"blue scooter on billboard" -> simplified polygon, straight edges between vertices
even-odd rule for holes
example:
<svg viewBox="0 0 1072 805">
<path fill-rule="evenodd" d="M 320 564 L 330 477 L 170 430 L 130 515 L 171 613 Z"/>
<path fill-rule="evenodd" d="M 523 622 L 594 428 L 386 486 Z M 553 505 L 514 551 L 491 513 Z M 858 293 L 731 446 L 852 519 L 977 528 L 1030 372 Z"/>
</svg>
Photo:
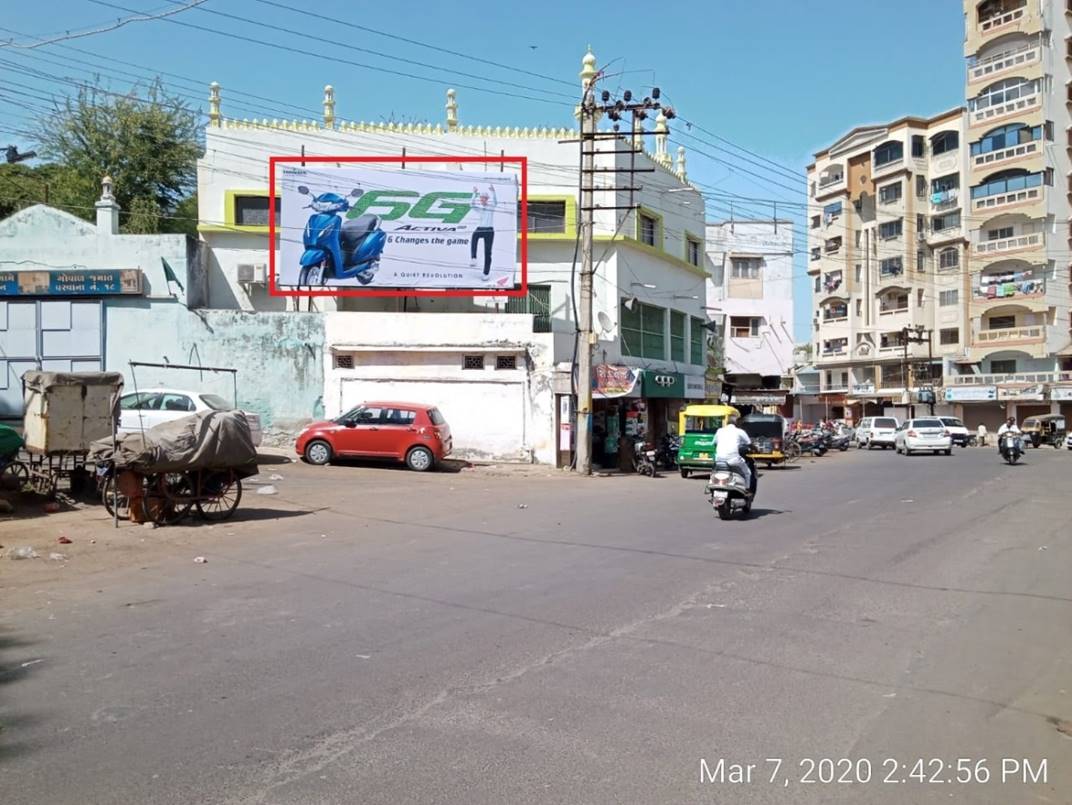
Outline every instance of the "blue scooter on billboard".
<svg viewBox="0 0 1072 805">
<path fill-rule="evenodd" d="M 299 186 L 298 193 L 313 196 L 306 207 L 313 210 L 304 230 L 303 239 L 305 250 L 300 259 L 298 286 L 325 285 L 329 279 L 356 279 L 363 285 L 370 283 L 379 267 L 380 258 L 387 240 L 386 234 L 380 227 L 380 217 L 374 214 L 363 214 L 352 220 L 343 220 L 340 216 L 350 209 L 351 199 L 359 198 L 364 192 L 356 188 L 346 197 L 330 192 L 313 195 L 307 186 Z"/>
</svg>

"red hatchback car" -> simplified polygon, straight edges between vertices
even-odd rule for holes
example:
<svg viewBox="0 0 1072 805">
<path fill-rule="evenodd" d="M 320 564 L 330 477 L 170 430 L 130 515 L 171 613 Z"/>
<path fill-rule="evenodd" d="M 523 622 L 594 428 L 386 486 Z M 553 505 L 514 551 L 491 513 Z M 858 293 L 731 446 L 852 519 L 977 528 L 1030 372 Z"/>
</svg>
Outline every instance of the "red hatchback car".
<svg viewBox="0 0 1072 805">
<path fill-rule="evenodd" d="M 312 465 L 325 465 L 335 457 L 381 458 L 404 462 L 412 470 L 427 471 L 452 451 L 451 428 L 435 406 L 401 402 L 368 402 L 360 405 L 334 420 L 312 423 L 301 432 L 296 441 L 296 452 Z"/>
</svg>

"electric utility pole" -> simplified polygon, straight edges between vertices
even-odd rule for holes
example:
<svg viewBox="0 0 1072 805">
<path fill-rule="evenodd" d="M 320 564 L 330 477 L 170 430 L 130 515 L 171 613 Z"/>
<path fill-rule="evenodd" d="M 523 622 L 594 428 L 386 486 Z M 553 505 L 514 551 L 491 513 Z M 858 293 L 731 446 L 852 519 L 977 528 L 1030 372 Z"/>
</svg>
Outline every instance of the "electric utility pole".
<svg viewBox="0 0 1072 805">
<path fill-rule="evenodd" d="M 903 327 L 901 331 L 901 337 L 903 348 L 902 369 L 908 401 L 908 418 L 915 418 L 915 407 L 911 401 L 913 377 L 925 377 L 929 393 L 927 402 L 930 414 L 933 415 L 935 404 L 933 386 L 933 353 L 932 330 L 925 328 L 920 324 L 913 328 Z M 925 363 L 921 361 L 909 362 L 909 344 L 921 344 L 928 343 L 928 357 Z M 922 371 L 925 364 L 926 372 Z"/>
<path fill-rule="evenodd" d="M 593 352 L 597 339 L 593 330 L 594 211 L 636 211 L 633 193 L 641 190 L 631 181 L 627 187 L 619 187 L 616 181 L 612 185 L 596 187 L 593 180 L 596 173 L 628 173 L 631 179 L 636 173 L 653 173 L 655 168 L 635 168 L 635 155 L 644 149 L 639 145 L 641 136 L 656 133 L 642 130 L 642 122 L 647 116 L 648 110 L 661 109 L 659 88 L 653 88 L 651 96 L 635 102 L 630 90 L 626 90 L 620 99 L 612 101 L 610 92 L 603 89 L 598 102 L 595 95 L 595 84 L 601 75 L 597 71 L 586 85 L 579 109 L 581 162 L 579 224 L 581 262 L 578 319 L 578 351 L 576 365 L 576 471 L 589 476 L 592 470 L 592 444 Z M 615 193 L 627 190 L 630 194 L 630 203 L 626 205 L 595 205 L 594 196 L 597 191 Z M 596 154 L 630 154 L 629 167 L 595 167 Z M 633 115 L 632 130 L 628 139 L 619 131 L 623 112 Z M 600 133 L 596 128 L 598 119 L 603 114 L 613 121 L 613 131 Z M 596 150 L 596 143 L 610 139 L 615 148 Z M 662 112 L 668 120 L 675 117 L 674 109 L 667 107 Z"/>
</svg>

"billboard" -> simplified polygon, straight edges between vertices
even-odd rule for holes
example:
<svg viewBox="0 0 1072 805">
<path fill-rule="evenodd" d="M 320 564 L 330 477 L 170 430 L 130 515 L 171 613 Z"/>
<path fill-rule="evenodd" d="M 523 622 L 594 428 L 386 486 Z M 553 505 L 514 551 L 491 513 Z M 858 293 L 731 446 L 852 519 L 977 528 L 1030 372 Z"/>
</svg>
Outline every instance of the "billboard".
<svg viewBox="0 0 1072 805">
<path fill-rule="evenodd" d="M 513 290 L 517 281 L 518 185 L 515 174 L 503 171 L 449 170 L 382 164 L 311 164 L 305 167 L 293 164 L 279 165 L 280 215 L 279 259 L 276 269 L 276 284 L 304 290 L 363 289 L 486 289 L 491 293 Z"/>
</svg>

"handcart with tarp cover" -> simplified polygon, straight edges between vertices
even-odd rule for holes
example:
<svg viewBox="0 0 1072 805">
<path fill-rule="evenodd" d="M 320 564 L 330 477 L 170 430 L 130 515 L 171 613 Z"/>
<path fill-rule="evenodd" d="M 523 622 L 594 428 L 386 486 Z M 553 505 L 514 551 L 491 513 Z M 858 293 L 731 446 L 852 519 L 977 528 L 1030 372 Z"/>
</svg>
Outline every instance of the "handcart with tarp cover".
<svg viewBox="0 0 1072 805">
<path fill-rule="evenodd" d="M 160 525 L 178 523 L 195 507 L 202 519 L 213 521 L 225 520 L 233 514 L 242 498 L 242 479 L 258 474 L 257 455 L 248 422 L 241 411 L 205 411 L 155 426 L 145 431 L 121 434 L 113 444 L 112 439 L 101 439 L 92 446 L 91 455 L 104 479 L 102 486 L 104 502 L 111 512 L 139 522 L 150 520 Z"/>
<path fill-rule="evenodd" d="M 114 436 L 118 418 L 119 400 L 123 385 L 122 374 L 107 372 L 86 372 L 75 373 L 28 371 L 22 377 L 25 410 L 23 426 L 24 455 L 22 462 L 26 468 L 26 483 L 34 491 L 47 496 L 55 495 L 60 478 L 68 478 L 71 493 L 76 496 L 91 483 L 92 474 L 87 468 L 87 456 L 92 442 L 102 439 L 111 440 Z"/>
</svg>

